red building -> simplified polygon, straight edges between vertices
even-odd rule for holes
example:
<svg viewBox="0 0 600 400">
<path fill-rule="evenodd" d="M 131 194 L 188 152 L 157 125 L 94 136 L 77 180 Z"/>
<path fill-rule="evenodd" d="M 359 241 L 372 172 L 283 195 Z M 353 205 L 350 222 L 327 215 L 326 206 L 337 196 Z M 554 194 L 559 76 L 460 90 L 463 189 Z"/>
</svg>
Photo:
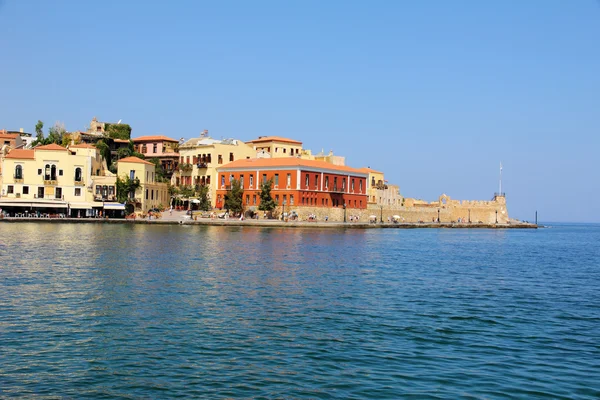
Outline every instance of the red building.
<svg viewBox="0 0 600 400">
<path fill-rule="evenodd" d="M 270 179 L 274 180 L 271 195 L 279 205 L 299 207 L 343 207 L 345 203 L 347 208 L 366 209 L 368 200 L 367 191 L 367 182 L 368 174 L 358 169 L 335 165 L 323 161 L 307 160 L 294 157 L 286 158 L 264 158 L 242 159 L 230 163 L 218 168 L 218 174 L 216 206 L 222 209 L 225 195 L 230 187 L 232 179 L 240 180 L 244 191 L 243 198 L 243 204 L 246 209 L 260 204 L 261 183 Z"/>
</svg>

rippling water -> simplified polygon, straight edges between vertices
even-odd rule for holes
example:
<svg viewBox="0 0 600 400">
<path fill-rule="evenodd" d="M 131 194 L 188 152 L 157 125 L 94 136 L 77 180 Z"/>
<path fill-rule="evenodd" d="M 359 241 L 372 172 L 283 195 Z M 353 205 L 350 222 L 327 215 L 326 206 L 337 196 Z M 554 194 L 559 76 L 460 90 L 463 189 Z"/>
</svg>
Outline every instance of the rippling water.
<svg viewBox="0 0 600 400">
<path fill-rule="evenodd" d="M 600 398 L 600 225 L 561 225 L 539 230 L 326 230 L 238 227 L 0 223 L 0 397 L 75 398 L 169 398 L 173 397 L 248 398 Z"/>
</svg>

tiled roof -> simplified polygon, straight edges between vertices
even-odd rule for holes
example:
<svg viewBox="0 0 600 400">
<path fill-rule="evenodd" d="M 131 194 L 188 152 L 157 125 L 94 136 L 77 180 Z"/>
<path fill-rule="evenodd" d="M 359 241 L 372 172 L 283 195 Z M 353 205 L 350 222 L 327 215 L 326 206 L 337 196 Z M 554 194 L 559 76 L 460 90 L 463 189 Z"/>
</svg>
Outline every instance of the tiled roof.
<svg viewBox="0 0 600 400">
<path fill-rule="evenodd" d="M 118 161 L 118 162 L 137 163 L 141 163 L 145 164 L 154 165 L 153 163 L 146 161 L 134 156 L 130 156 L 130 157 L 123 158 L 119 160 Z"/>
<path fill-rule="evenodd" d="M 302 142 L 287 138 L 280 137 L 276 136 L 268 136 L 264 137 L 260 137 L 257 139 L 247 142 L 248 143 L 254 143 L 254 144 L 258 143 L 271 142 L 275 141 L 278 142 L 282 142 L 294 144 L 302 144 Z"/>
<path fill-rule="evenodd" d="M 0 133 L 0 138 L 5 139 L 14 139 L 21 135 L 16 134 Z"/>
<path fill-rule="evenodd" d="M 34 159 L 34 150 L 16 149 L 12 149 L 5 157 L 5 158 L 24 159 Z"/>
<path fill-rule="evenodd" d="M 155 141 L 161 141 L 178 142 L 178 140 L 174 139 L 161 135 L 156 135 L 152 136 L 142 136 L 135 138 L 132 139 L 134 143 L 140 142 Z"/>
<path fill-rule="evenodd" d="M 281 158 L 262 158 L 240 159 L 224 165 L 218 169 L 255 168 L 263 168 L 267 167 L 272 168 L 283 167 L 305 167 L 338 171 L 341 172 L 366 174 L 366 172 L 359 169 L 343 166 L 335 165 L 324 161 L 312 160 L 308 160 L 295 157 L 285 157 Z"/>
<path fill-rule="evenodd" d="M 113 139 L 114 142 L 119 143 L 129 143 L 129 140 L 123 139 Z"/>
<path fill-rule="evenodd" d="M 383 172 L 379 171 L 366 167 L 358 169 L 360 170 L 367 173 L 376 173 L 383 174 Z"/>
<path fill-rule="evenodd" d="M 36 147 L 33 149 L 37 151 L 40 150 L 59 151 L 66 151 L 68 150 L 64 147 L 54 143 L 50 144 Z"/>
</svg>

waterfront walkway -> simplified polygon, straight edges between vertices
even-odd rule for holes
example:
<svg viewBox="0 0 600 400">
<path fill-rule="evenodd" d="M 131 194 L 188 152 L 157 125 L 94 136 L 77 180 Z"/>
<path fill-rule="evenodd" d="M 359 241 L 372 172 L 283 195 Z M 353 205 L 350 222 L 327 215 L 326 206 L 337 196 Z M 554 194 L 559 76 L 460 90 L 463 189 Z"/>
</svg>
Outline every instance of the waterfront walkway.
<svg viewBox="0 0 600 400">
<path fill-rule="evenodd" d="M 225 226 L 246 226 L 269 227 L 310 228 L 344 228 L 361 229 L 394 228 L 406 229 L 423 228 L 446 228 L 471 229 L 475 228 L 498 229 L 508 229 L 539 228 L 536 224 L 521 222 L 522 223 L 500 224 L 468 223 L 452 223 L 448 222 L 436 223 L 391 223 L 345 222 L 334 222 L 284 221 L 273 219 L 246 219 L 242 221 L 237 218 L 222 219 L 218 218 L 205 218 L 199 217 L 192 219 L 183 211 L 173 211 L 171 215 L 167 210 L 160 219 L 150 219 L 146 218 L 133 220 L 92 218 L 42 218 L 8 217 L 2 218 L 0 222 L 40 222 L 63 223 L 98 223 L 176 225 L 202 225 Z"/>
</svg>

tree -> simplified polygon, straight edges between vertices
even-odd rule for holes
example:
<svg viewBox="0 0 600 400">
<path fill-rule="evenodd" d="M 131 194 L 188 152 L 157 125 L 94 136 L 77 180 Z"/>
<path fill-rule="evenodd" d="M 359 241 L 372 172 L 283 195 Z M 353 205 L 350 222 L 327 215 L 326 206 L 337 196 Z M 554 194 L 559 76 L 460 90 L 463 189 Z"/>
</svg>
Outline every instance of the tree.
<svg viewBox="0 0 600 400">
<path fill-rule="evenodd" d="M 110 168 L 112 163 L 111 152 L 110 148 L 106 141 L 101 139 L 95 145 L 100 151 L 101 156 L 105 159 L 107 164 L 107 168 Z"/>
<path fill-rule="evenodd" d="M 258 209 L 262 211 L 270 211 L 274 210 L 277 206 L 277 204 L 273 198 L 271 194 L 271 188 L 274 180 L 270 179 L 268 181 L 264 181 L 261 185 L 260 202 Z"/>
<path fill-rule="evenodd" d="M 168 180 L 166 176 L 166 173 L 162 165 L 162 164 L 158 158 L 150 158 L 148 161 L 153 163 L 155 166 L 155 171 L 156 181 L 159 182 L 167 182 Z"/>
<path fill-rule="evenodd" d="M 117 158 L 119 159 L 128 157 L 132 154 L 129 148 L 124 147 L 117 149 Z"/>
<path fill-rule="evenodd" d="M 48 131 L 48 137 L 44 140 L 44 144 L 49 144 L 53 143 L 58 144 L 62 144 L 63 138 L 66 133 L 65 125 L 62 123 L 57 121 Z"/>
<path fill-rule="evenodd" d="M 39 119 L 37 123 L 35 126 L 36 136 L 36 140 L 38 143 L 44 140 L 43 127 L 44 123 L 40 120 Z"/>
<path fill-rule="evenodd" d="M 208 196 L 209 192 L 209 186 L 207 185 L 200 185 L 200 186 L 197 191 L 197 196 L 199 201 L 200 201 L 199 205 L 199 209 L 203 211 L 207 211 L 211 209 L 211 206 L 210 201 Z"/>
<path fill-rule="evenodd" d="M 242 201 L 243 197 L 243 190 L 239 180 L 232 179 L 230 188 L 225 195 L 225 208 L 235 214 L 241 213 L 243 210 L 243 205 Z"/>
<path fill-rule="evenodd" d="M 131 136 L 132 129 L 130 125 L 126 124 L 117 124 L 105 123 L 105 133 L 109 138 L 118 139 L 122 139 L 129 140 Z"/>
<path fill-rule="evenodd" d="M 117 198 L 118 202 L 123 203 L 127 202 L 130 193 L 135 191 L 141 186 L 139 178 L 132 179 L 126 176 L 122 178 L 118 176 L 116 181 L 117 191 Z"/>
</svg>

